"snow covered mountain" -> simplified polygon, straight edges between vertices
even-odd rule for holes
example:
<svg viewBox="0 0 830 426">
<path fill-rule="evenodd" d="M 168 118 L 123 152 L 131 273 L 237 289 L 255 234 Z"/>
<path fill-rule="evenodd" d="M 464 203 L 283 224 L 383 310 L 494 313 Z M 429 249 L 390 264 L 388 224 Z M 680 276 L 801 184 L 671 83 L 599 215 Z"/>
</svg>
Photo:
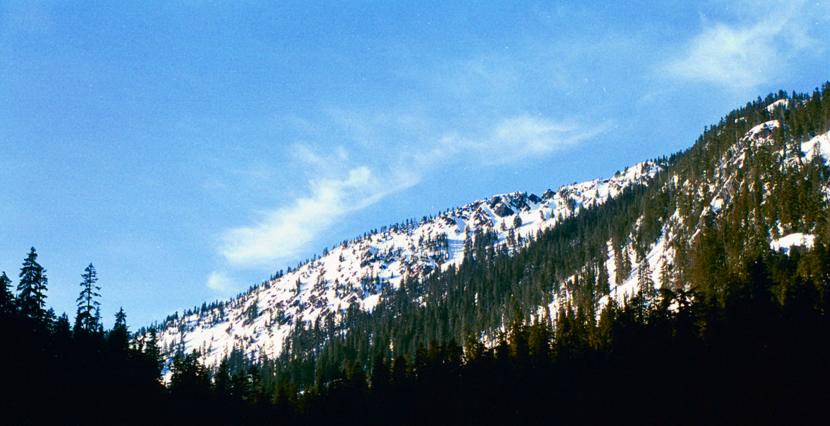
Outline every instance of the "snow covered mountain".
<svg viewBox="0 0 830 426">
<path fill-rule="evenodd" d="M 779 173 L 798 173 L 806 163 L 818 161 L 825 165 L 830 149 L 830 133 L 823 133 L 789 148 L 773 138 L 782 123 L 774 117 L 792 102 L 782 98 L 763 107 L 768 120 L 742 127 L 749 130 L 724 149 L 710 149 L 721 157 L 694 170 L 683 169 L 668 160 L 641 162 L 607 179 L 571 184 L 539 195 L 523 193 L 500 194 L 452 209 L 420 221 L 393 225 L 324 251 L 322 255 L 299 267 L 280 274 L 230 301 L 206 305 L 169 318 L 155 327 L 162 348 L 168 358 L 177 352 L 199 351 L 206 366 L 215 366 L 235 348 L 250 358 L 274 358 L 282 353 L 293 332 L 299 329 L 331 326 L 340 322 L 349 308 L 371 311 L 384 297 L 397 289 L 406 278 L 418 278 L 461 264 L 475 236 L 486 230 L 494 234 L 493 244 L 514 251 L 532 241 L 542 232 L 590 208 L 599 207 L 633 187 L 660 185 L 658 191 L 686 202 L 675 202 L 662 218 L 646 220 L 646 210 L 622 242 L 607 241 L 607 259 L 602 264 L 609 279 L 609 293 L 596 301 L 600 308 L 612 298 L 621 301 L 630 298 L 644 286 L 656 288 L 669 285 L 679 271 L 678 252 L 696 241 L 710 218 L 728 213 L 735 199 L 757 193 L 763 207 L 773 195 L 785 193 L 778 179 L 758 170 L 759 165 L 772 165 Z M 796 246 L 811 247 L 816 237 L 811 230 L 777 218 L 782 214 L 778 210 L 758 219 L 760 212 L 751 212 L 743 221 L 753 219 L 768 230 L 765 246 L 785 252 Z M 559 284 L 546 312 L 553 313 L 573 296 L 580 271 Z M 643 241 L 637 228 L 658 222 L 659 230 L 650 241 Z M 695 147 L 705 151 L 707 142 L 705 137 Z M 830 193 L 826 183 L 822 190 L 826 201 Z M 597 266 L 585 265 L 585 271 Z"/>
<path fill-rule="evenodd" d="M 758 192 L 763 204 L 767 203 L 772 191 L 769 183 L 755 182 L 749 183 L 744 175 L 748 156 L 755 155 L 760 150 L 773 148 L 773 131 L 781 126 L 779 120 L 770 120 L 754 126 L 730 148 L 725 153 L 711 170 L 710 174 L 696 185 L 687 180 L 681 180 L 677 171 L 671 171 L 663 190 L 668 193 L 682 192 L 698 198 L 702 208 L 699 214 L 683 213 L 677 208 L 664 223 L 659 233 L 660 237 L 650 245 L 646 255 L 638 260 L 632 243 L 625 246 L 626 255 L 633 259 L 631 269 L 624 278 L 615 280 L 617 264 L 613 246 L 609 240 L 606 268 L 611 279 L 611 294 L 599 300 L 600 307 L 607 303 L 610 296 L 621 302 L 633 296 L 645 282 L 659 289 L 667 283 L 676 266 L 677 247 L 687 243 L 684 239 L 695 240 L 701 233 L 705 216 L 718 216 L 728 207 L 739 191 Z M 774 150 L 771 160 L 783 168 L 798 170 L 805 164 L 814 160 L 826 165 L 830 156 L 830 132 L 826 132 L 799 144 L 799 149 L 789 152 Z M 816 236 L 785 227 L 779 221 L 768 232 L 768 238 L 766 242 L 772 250 L 787 253 L 793 247 L 813 248 Z M 569 297 L 566 291 L 556 298 L 549 308 L 552 313 Z M 766 109 L 772 113 L 777 106 L 787 106 L 788 99 L 781 99 L 770 104 Z M 825 201 L 830 200 L 830 185 L 826 184 L 821 190 Z M 753 187 L 759 183 L 763 187 Z"/>
<path fill-rule="evenodd" d="M 498 235 L 498 244 L 525 244 L 541 231 L 553 227 L 563 219 L 579 214 L 584 209 L 601 205 L 633 185 L 646 185 L 661 167 L 655 162 L 643 162 L 630 167 L 608 179 L 599 179 L 563 186 L 556 191 L 549 190 L 540 195 L 515 192 L 496 195 L 449 210 L 420 222 L 394 225 L 325 251 L 320 257 L 276 277 L 225 303 L 194 309 L 181 316 L 173 315 L 158 327 L 160 345 L 168 356 L 179 350 L 200 352 L 206 365 L 214 366 L 235 347 L 240 348 L 250 357 L 266 356 L 270 358 L 280 354 L 286 340 L 294 327 L 337 322 L 350 306 L 355 305 L 364 310 L 371 310 L 387 291 L 394 291 L 405 277 L 418 277 L 463 262 L 465 244 L 469 243 L 477 231 L 490 230 Z"/>
</svg>

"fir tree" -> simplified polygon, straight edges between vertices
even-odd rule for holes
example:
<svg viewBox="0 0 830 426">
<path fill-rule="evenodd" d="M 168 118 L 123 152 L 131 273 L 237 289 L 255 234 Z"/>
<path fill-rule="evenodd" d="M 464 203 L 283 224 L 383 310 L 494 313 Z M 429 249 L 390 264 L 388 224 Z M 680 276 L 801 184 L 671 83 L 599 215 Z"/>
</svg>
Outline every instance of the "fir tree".
<svg viewBox="0 0 830 426">
<path fill-rule="evenodd" d="M 15 302 L 14 297 L 10 289 L 11 281 L 6 274 L 4 270 L 0 275 L 0 314 L 8 314 L 13 311 Z"/>
<path fill-rule="evenodd" d="M 652 299 L 656 291 L 655 288 L 655 284 L 652 277 L 652 271 L 648 259 L 643 257 L 640 262 L 638 273 L 638 282 L 639 288 L 648 301 Z"/>
<path fill-rule="evenodd" d="M 82 273 L 81 292 L 76 300 L 78 308 L 75 325 L 75 332 L 81 331 L 89 333 L 97 332 L 99 328 L 100 322 L 96 312 L 101 303 L 97 300 L 100 296 L 101 287 L 97 285 L 97 274 L 94 266 L 90 263 L 85 269 L 84 275 Z"/>
<path fill-rule="evenodd" d="M 217 395 L 222 398 L 229 398 L 231 395 L 232 386 L 229 362 L 227 358 L 223 358 L 213 378 L 214 382 L 214 390 Z"/>
<path fill-rule="evenodd" d="M 39 321 L 46 321 L 46 316 L 45 304 L 48 279 L 45 274 L 46 271 L 37 261 L 38 254 L 33 246 L 22 265 L 19 277 L 18 290 L 18 297 L 17 297 L 20 313 L 27 317 Z"/>
<path fill-rule="evenodd" d="M 516 229 L 520 228 L 522 226 L 523 222 L 519 214 L 516 214 L 513 221 L 513 228 Z"/>
<path fill-rule="evenodd" d="M 146 339 L 144 346 L 144 354 L 150 365 L 150 369 L 154 372 L 155 377 L 159 376 L 162 370 L 163 362 L 160 348 L 158 344 L 157 334 L 155 328 L 151 328 Z"/>
<path fill-rule="evenodd" d="M 112 329 L 108 335 L 108 342 L 111 348 L 117 351 L 125 352 L 129 346 L 129 333 L 126 322 L 126 315 L 122 307 L 115 315 L 115 321 Z"/>
<path fill-rule="evenodd" d="M 54 329 L 54 336 L 59 346 L 66 346 L 70 340 L 71 336 L 70 325 L 68 316 L 64 313 L 59 316 L 55 322 Z"/>
<path fill-rule="evenodd" d="M 197 352 L 193 352 L 185 355 L 177 355 L 174 359 L 171 368 L 172 373 L 170 383 L 170 389 L 173 393 L 186 400 L 194 400 L 207 397 L 210 389 L 210 378 L 207 370 L 199 361 L 199 356 Z"/>
</svg>

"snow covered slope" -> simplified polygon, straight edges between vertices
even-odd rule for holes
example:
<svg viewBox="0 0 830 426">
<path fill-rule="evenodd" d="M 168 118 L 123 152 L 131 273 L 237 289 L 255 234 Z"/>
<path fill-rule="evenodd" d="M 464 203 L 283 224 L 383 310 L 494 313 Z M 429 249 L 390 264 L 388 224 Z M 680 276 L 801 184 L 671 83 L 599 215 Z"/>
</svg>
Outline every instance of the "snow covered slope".
<svg viewBox="0 0 830 426">
<path fill-rule="evenodd" d="M 751 128 L 731 146 L 693 183 L 681 177 L 676 170 L 664 169 L 666 163 L 646 162 L 632 166 L 608 179 L 571 184 L 539 195 L 523 193 L 500 194 L 449 210 L 424 220 L 390 226 L 325 251 L 320 257 L 278 276 L 229 301 L 192 310 L 181 316 L 175 315 L 156 327 L 162 347 L 168 357 L 177 351 L 200 351 L 204 364 L 214 366 L 234 349 L 239 349 L 248 357 L 276 357 L 283 351 L 289 338 L 297 328 L 326 327 L 338 323 L 349 309 L 372 310 L 388 292 L 394 292 L 406 277 L 418 278 L 463 262 L 465 249 L 479 231 L 495 232 L 498 244 L 514 248 L 528 243 L 539 233 L 588 208 L 601 205 L 631 186 L 656 184 L 652 178 L 663 169 L 667 179 L 660 179 L 661 191 L 681 193 L 701 206 L 691 212 L 674 211 L 662 222 L 659 235 L 638 256 L 633 244 L 633 232 L 626 245 L 616 247 L 608 240 L 608 257 L 604 265 L 610 279 L 610 293 L 599 301 L 601 306 L 613 298 L 619 301 L 630 298 L 644 285 L 660 288 L 672 277 L 676 262 L 675 248 L 696 238 L 702 227 L 703 217 L 719 215 L 728 210 L 738 191 L 759 191 L 764 198 L 769 191 L 744 180 L 742 171 L 760 148 L 774 149 L 773 133 L 781 126 L 777 120 L 769 120 Z M 824 133 L 801 144 L 801 152 L 775 152 L 775 163 L 795 168 L 820 156 L 825 163 L 830 150 L 830 133 Z M 773 250 L 789 251 L 793 246 L 812 247 L 814 235 L 779 226 L 771 231 L 767 242 Z M 548 308 L 553 313 L 572 296 L 567 285 L 562 285 Z M 620 255 L 629 259 L 630 268 L 624 273 L 616 273 Z M 788 105 L 779 101 L 770 105 L 769 112 Z"/>
<path fill-rule="evenodd" d="M 601 306 L 607 303 L 610 296 L 621 302 L 634 296 L 644 282 L 660 289 L 667 279 L 671 279 L 676 262 L 674 244 L 679 235 L 691 235 L 693 240 L 701 232 L 702 220 L 690 220 L 675 210 L 661 230 L 660 237 L 652 243 L 643 259 L 637 259 L 632 244 L 625 247 L 632 264 L 631 272 L 624 278 L 616 281 L 615 254 L 610 240 L 608 250 L 609 256 L 606 265 L 610 278 L 611 294 L 599 301 Z M 704 206 L 701 217 L 709 214 L 718 215 L 729 206 L 733 197 L 741 186 L 741 169 L 745 167 L 747 156 L 759 147 L 773 145 L 772 132 L 781 125 L 776 119 L 754 126 L 728 150 L 713 168 L 709 178 L 703 187 L 693 187 L 687 182 L 681 182 L 675 174 L 670 171 L 668 190 L 681 190 L 697 194 Z M 777 150 L 774 161 L 796 168 L 818 157 L 827 165 L 830 154 L 830 131 L 816 136 L 801 144 L 801 153 L 786 153 Z M 784 230 L 779 226 L 775 233 L 771 229 L 768 241 L 771 250 L 787 253 L 794 247 L 810 248 L 814 247 L 815 235 Z M 558 308 L 570 296 L 564 293 L 559 295 L 548 308 L 554 314 Z M 767 109 L 772 112 L 776 107 L 788 105 L 785 99 L 770 104 Z M 753 188 L 749 185 L 750 190 L 762 192 L 764 198 L 769 195 L 769 189 Z M 823 188 L 826 200 L 830 202 L 830 186 Z"/>
<path fill-rule="evenodd" d="M 214 366 L 235 347 L 241 349 L 248 357 L 277 356 L 282 351 L 287 337 L 294 327 L 324 325 L 329 321 L 337 322 L 351 305 L 371 311 L 386 291 L 394 291 L 405 277 L 418 277 L 463 261 L 465 244 L 479 231 L 488 230 L 498 233 L 499 244 L 509 240 L 516 245 L 527 243 L 539 232 L 587 208 L 600 205 L 633 185 L 646 184 L 659 170 L 657 163 L 645 162 L 628 168 L 609 179 L 599 179 L 564 186 L 555 191 L 548 190 L 541 195 L 522 193 L 499 194 L 442 213 L 419 223 L 396 225 L 325 251 L 321 257 L 252 289 L 244 295 L 219 305 L 195 310 L 184 316 L 175 315 L 159 327 L 159 343 L 168 356 L 179 350 L 199 350 L 207 366 Z"/>
</svg>

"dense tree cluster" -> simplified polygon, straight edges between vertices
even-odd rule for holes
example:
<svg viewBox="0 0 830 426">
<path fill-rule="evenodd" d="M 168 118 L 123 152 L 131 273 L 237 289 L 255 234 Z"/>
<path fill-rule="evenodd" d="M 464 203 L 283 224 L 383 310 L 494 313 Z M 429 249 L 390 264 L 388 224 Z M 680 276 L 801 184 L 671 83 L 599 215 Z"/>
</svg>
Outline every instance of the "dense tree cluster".
<svg viewBox="0 0 830 426">
<path fill-rule="evenodd" d="M 612 303 L 604 308 L 597 319 L 569 305 L 562 309 L 553 328 L 545 317 L 530 323 L 515 321 L 488 344 L 471 335 L 464 341 L 432 342 L 417 348 L 412 356 L 375 354 L 367 367 L 356 359 L 318 373 L 312 385 L 297 393 L 304 377 L 292 375 L 308 367 L 308 362 L 296 357 L 288 367 L 273 361 L 251 362 L 237 350 L 212 373 L 199 364 L 197 354 L 179 355 L 173 363 L 172 394 L 186 397 L 194 412 L 212 411 L 213 420 L 238 424 L 241 414 L 246 421 L 276 424 L 430 424 L 523 424 L 532 423 L 593 424 L 621 423 L 698 424 L 714 420 L 725 423 L 788 423 L 818 418 L 830 393 L 826 385 L 830 375 L 830 367 L 825 361 L 830 354 L 830 273 L 819 281 L 798 279 L 797 270 L 806 262 L 819 261 L 830 266 L 830 250 L 824 245 L 810 253 L 770 254 L 742 265 L 747 278 L 730 280 L 724 302 L 694 290 L 663 290 L 653 298 L 641 293 L 622 306 Z M 796 277 L 783 282 L 773 277 Z"/>
<path fill-rule="evenodd" d="M 570 419 L 569 407 L 587 409 L 599 401 L 623 411 L 643 400 L 655 401 L 655 417 L 691 410 L 690 400 L 705 398 L 709 406 L 699 412 L 699 420 L 728 409 L 725 390 L 755 393 L 746 400 L 760 407 L 762 397 L 769 407 L 790 407 L 794 398 L 813 398 L 826 372 L 810 354 L 823 353 L 828 328 L 803 328 L 789 317 L 795 310 L 821 324 L 826 315 L 829 227 L 826 202 L 827 166 L 821 161 L 800 161 L 801 144 L 830 128 L 830 84 L 810 96 L 793 94 L 786 104 L 770 111 L 766 105 L 788 96 L 782 92 L 748 104 L 707 129 L 692 149 L 655 162 L 663 168 L 648 186 L 632 188 L 608 203 L 568 219 L 524 245 L 495 244 L 495 235 L 480 232 L 468 241 L 462 266 L 404 283 L 399 290 L 385 294 L 382 302 L 369 314 L 353 306 L 339 325 L 330 318 L 306 328 L 299 324 L 284 355 L 278 360 L 241 360 L 235 371 L 256 377 L 258 400 L 303 394 L 293 409 L 311 416 L 342 415 L 351 407 L 358 407 L 354 413 L 384 411 L 364 383 L 376 373 L 408 378 L 411 393 L 398 403 L 443 407 L 433 411 L 474 410 L 474 405 L 441 406 L 459 398 L 446 396 L 444 383 L 434 388 L 419 377 L 419 367 L 429 356 L 440 365 L 471 369 L 477 356 L 456 361 L 462 341 L 464 354 L 477 347 L 483 359 L 504 360 L 510 371 L 534 370 L 530 377 L 504 373 L 511 384 L 502 386 L 496 373 L 483 373 L 483 387 L 500 395 L 479 394 L 470 401 L 511 401 L 496 405 L 503 415 L 515 414 L 524 401 L 555 396 L 567 402 L 552 417 Z M 610 240 L 619 282 L 629 276 L 635 263 L 641 293 L 622 307 L 602 305 L 611 280 L 605 267 Z M 663 235 L 676 254 L 674 264 L 662 266 L 659 293 L 647 264 L 641 264 L 651 245 Z M 499 355 L 499 348 L 532 346 L 547 355 L 550 383 L 527 387 L 522 383 L 545 374 L 524 364 L 540 357 L 526 354 L 516 359 Z M 769 240 L 794 231 L 816 235 L 816 249 L 783 255 L 770 251 Z M 740 381 L 727 378 L 747 365 L 744 356 L 758 352 L 753 368 L 776 370 Z M 779 125 L 768 127 L 770 143 L 741 139 L 753 126 L 775 118 Z M 778 364 L 789 357 L 806 357 L 812 362 L 799 365 L 811 374 L 787 375 L 795 372 Z M 569 300 L 558 313 L 545 311 L 555 296 Z M 800 347 L 787 347 L 792 336 L 802 336 L 808 343 Z M 450 395 L 475 394 L 455 372 L 462 388 Z M 724 211 L 716 215 L 710 201 L 722 196 Z M 602 388 L 620 389 L 618 394 L 604 396 Z M 677 382 L 665 378 L 666 371 L 676 371 Z M 415 404 L 415 396 L 429 399 L 430 404 Z M 418 411 L 410 414 L 395 418 L 418 418 Z M 725 193 L 711 194 L 713 188 L 725 188 Z M 729 165 L 743 154 L 743 163 Z M 724 184 L 721 175 L 735 177 Z M 551 336 L 541 346 L 539 336 Z M 625 385 L 638 391 L 625 393 Z M 615 338 L 618 329 L 627 331 Z"/>
<path fill-rule="evenodd" d="M 155 416 L 148 407 L 163 407 L 163 388 L 159 380 L 161 365 L 160 351 L 150 341 L 141 347 L 130 346 L 125 312 L 119 310 L 112 330 L 104 331 L 98 312 L 100 294 L 94 267 L 89 265 L 82 276 L 79 306 L 73 329 L 66 314 L 56 317 L 52 309 L 46 309 L 47 283 L 46 269 L 38 263 L 36 250 L 32 248 L 22 264 L 16 297 L 10 290 L 12 282 L 4 271 L 0 276 L 0 365 L 4 369 L 0 375 L 0 386 L 4 391 L 0 403 L 0 421 L 5 424 L 59 423 L 64 424 L 121 424 L 148 421 Z"/>
<path fill-rule="evenodd" d="M 830 172 L 823 161 L 803 159 L 802 143 L 830 128 L 830 83 L 810 95 L 780 93 L 749 103 L 707 130 L 690 150 L 655 161 L 661 170 L 648 185 L 633 187 L 603 205 L 590 208 L 523 243 L 516 241 L 501 243 L 493 232 L 479 232 L 467 240 L 462 265 L 405 281 L 397 291 L 367 278 L 364 291 L 384 294 L 372 313 L 351 307 L 339 323 L 329 316 L 314 324 L 298 324 L 279 359 L 248 359 L 238 347 L 217 368 L 204 367 L 197 352 L 186 353 L 182 347 L 158 348 L 154 327 L 142 329 L 130 344 L 125 312 L 119 310 L 112 330 L 104 331 L 98 312 L 100 293 L 95 268 L 89 264 L 82 276 L 75 326 L 46 308 L 47 276 L 33 248 L 23 262 L 15 296 L 9 276 L 0 274 L 0 332 L 4 388 L 14 390 L 11 398 L 0 399 L 0 407 L 9 424 L 58 420 L 62 423 L 149 423 L 291 424 L 338 423 L 380 424 L 601 423 L 620 422 L 694 424 L 715 420 L 726 423 L 792 423 L 818 416 L 828 396 L 830 341 L 830 219 L 826 196 Z M 674 263 L 662 265 L 657 283 L 643 259 L 661 237 L 675 254 Z M 772 252 L 769 241 L 795 231 L 815 235 L 814 248 Z M 620 305 L 609 295 L 611 284 L 634 276 L 641 291 Z M 761 129 L 768 138 L 741 139 L 748 130 L 772 119 L 778 123 Z M 224 308 L 221 302 L 194 308 L 199 313 Z M 258 303 L 246 307 L 250 319 L 260 314 Z M 766 106 L 783 97 L 788 101 L 770 110 Z M 609 260 L 616 267 L 612 278 L 605 264 Z M 173 357 L 165 368 L 162 352 Z M 162 372 L 170 383 L 161 386 Z"/>
</svg>

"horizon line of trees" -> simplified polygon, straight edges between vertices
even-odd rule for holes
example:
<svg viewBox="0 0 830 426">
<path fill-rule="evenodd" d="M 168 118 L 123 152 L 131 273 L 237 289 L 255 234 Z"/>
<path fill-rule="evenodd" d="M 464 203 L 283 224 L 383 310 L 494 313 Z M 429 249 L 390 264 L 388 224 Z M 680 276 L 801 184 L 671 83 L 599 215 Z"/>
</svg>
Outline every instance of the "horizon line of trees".
<svg viewBox="0 0 830 426">
<path fill-rule="evenodd" d="M 341 363 L 316 371 L 311 386 L 303 386 L 305 371 L 315 360 L 292 358 L 287 366 L 280 360 L 249 359 L 236 349 L 214 369 L 201 364 L 198 351 L 175 355 L 169 389 L 190 412 L 209 412 L 221 423 L 249 422 L 259 424 L 329 424 L 336 422 L 367 424 L 525 424 L 529 423 L 598 424 L 636 422 L 654 424 L 699 424 L 704 422 L 776 424 L 816 419 L 829 395 L 830 366 L 825 361 L 830 355 L 830 267 L 814 278 L 800 279 L 796 271 L 809 261 L 830 265 L 830 247 L 822 244 L 811 252 L 771 253 L 742 265 L 747 274 L 722 277 L 727 289 L 723 299 L 702 290 L 662 289 L 656 293 L 642 292 L 620 305 L 612 301 L 595 317 L 569 303 L 560 308 L 556 321 L 541 317 L 529 322 L 517 318 L 490 343 L 471 333 L 464 341 L 435 339 L 419 345 L 413 354 L 375 353 L 367 363 L 344 351 Z M 337 350 L 348 351 L 348 344 L 334 342 Z"/>
<path fill-rule="evenodd" d="M 5 271 L 0 271 L 0 309 L 10 313 L 15 312 L 31 320 L 47 324 L 68 321 L 66 313 L 57 316 L 53 308 L 46 308 L 46 303 L 48 284 L 47 270 L 37 261 L 38 255 L 36 248 L 32 246 L 23 261 L 18 278 L 16 297 L 11 290 L 14 284 Z M 76 311 L 74 323 L 71 330 L 75 333 L 104 334 L 104 328 L 100 310 L 101 287 L 98 283 L 97 271 L 91 262 L 81 275 L 80 291 L 76 301 Z M 129 334 L 126 329 L 126 314 L 121 306 L 115 316 L 113 330 L 125 335 L 129 340 Z"/>
<path fill-rule="evenodd" d="M 122 424 L 145 423 L 151 418 L 150 411 L 168 404 L 160 378 L 162 366 L 161 352 L 151 331 L 150 338 L 131 345 L 126 314 L 122 307 L 115 315 L 114 325 L 108 330 L 104 329 L 100 314 L 101 290 L 94 265 L 89 264 L 82 273 L 74 325 L 65 313 L 58 316 L 46 304 L 48 285 L 46 270 L 39 262 L 37 250 L 33 246 L 22 263 L 15 295 L 12 290 L 12 281 L 5 271 L 0 273 L 0 343 L 0 388 L 5 392 L 0 401 L 0 423 L 9 424 L 57 423 L 64 424 Z M 137 404 L 148 403 L 146 415 L 134 414 Z"/>
<path fill-rule="evenodd" d="M 607 242 L 632 249 L 638 259 L 662 231 L 667 215 L 679 208 L 685 217 L 697 219 L 708 200 L 686 192 L 661 190 L 670 177 L 664 172 L 654 178 L 659 185 L 631 189 L 601 209 L 592 209 L 563 223 L 511 255 L 479 238 L 461 267 L 405 284 L 371 313 L 350 311 L 338 329 L 331 323 L 297 333 L 279 360 L 251 360 L 234 350 L 215 370 L 200 364 L 198 352 L 175 351 L 167 388 L 160 381 L 162 365 L 154 328 L 131 344 L 122 309 L 112 330 L 104 330 L 100 317 L 100 287 L 92 264 L 82 274 L 74 324 L 45 306 L 48 280 L 33 248 L 22 264 L 15 296 L 8 275 L 0 273 L 0 366 L 0 385 L 13 393 L 0 401 L 3 423 L 275 423 L 304 424 L 342 422 L 419 424 L 424 423 L 607 423 L 613 421 L 683 424 L 716 420 L 725 423 L 792 423 L 818 415 L 830 392 L 830 221 L 826 200 L 817 197 L 830 176 L 824 162 L 789 165 L 768 151 L 797 149 L 796 143 L 830 127 L 830 83 L 811 97 L 792 95 L 792 106 L 768 112 L 759 100 L 707 130 L 695 146 L 667 160 L 692 188 L 711 183 L 711 168 L 753 123 L 776 115 L 784 125 L 772 134 L 774 146 L 755 148 L 729 208 L 717 217 L 702 217 L 702 234 L 691 243 L 678 227 L 677 258 L 689 262 L 678 266 L 661 292 L 645 291 L 623 305 L 597 306 L 610 278 L 590 269 L 569 283 L 557 279 L 607 256 Z M 773 253 L 765 242 L 780 224 L 785 231 L 814 232 L 817 238 L 813 250 L 792 249 L 788 254 Z M 574 303 L 563 305 L 555 320 L 529 317 L 530 312 L 567 289 Z M 481 333 L 503 326 L 508 329 L 485 346 Z M 770 183 L 769 195 L 757 189 Z"/>
</svg>

